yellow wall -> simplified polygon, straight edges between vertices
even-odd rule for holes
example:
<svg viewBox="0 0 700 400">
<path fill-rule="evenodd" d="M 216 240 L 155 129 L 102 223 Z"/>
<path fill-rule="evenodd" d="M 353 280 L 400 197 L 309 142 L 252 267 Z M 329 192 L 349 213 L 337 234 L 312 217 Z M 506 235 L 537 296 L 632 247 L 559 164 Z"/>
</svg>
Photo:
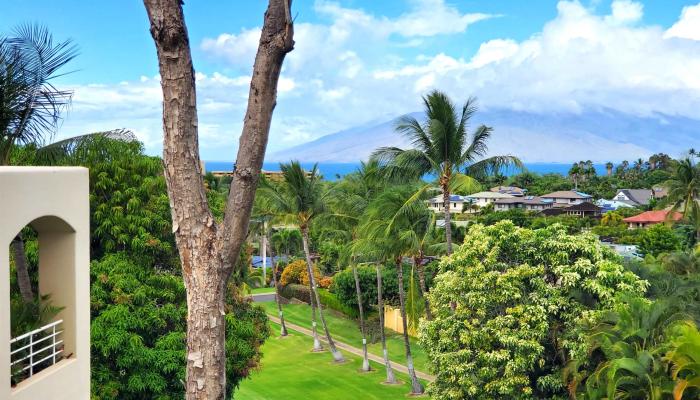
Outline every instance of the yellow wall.
<svg viewBox="0 0 700 400">
<path fill-rule="evenodd" d="M 401 313 L 399 308 L 394 308 L 390 306 L 384 306 L 384 327 L 393 330 L 399 333 L 403 333 L 403 327 Z M 415 329 L 409 328 L 408 333 L 410 336 L 417 337 L 417 333 Z"/>
</svg>

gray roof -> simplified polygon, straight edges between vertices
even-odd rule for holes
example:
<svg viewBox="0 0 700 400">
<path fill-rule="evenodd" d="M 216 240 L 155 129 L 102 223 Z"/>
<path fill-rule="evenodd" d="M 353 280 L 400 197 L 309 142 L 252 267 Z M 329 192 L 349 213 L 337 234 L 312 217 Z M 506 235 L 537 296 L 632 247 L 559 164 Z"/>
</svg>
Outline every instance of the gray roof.
<svg viewBox="0 0 700 400">
<path fill-rule="evenodd" d="M 575 199 L 589 199 L 593 196 L 581 192 L 570 190 L 566 191 L 558 191 L 543 195 L 540 197 L 547 198 L 554 198 Z"/>
<path fill-rule="evenodd" d="M 525 197 L 503 198 L 495 200 L 495 204 L 530 204 L 535 205 L 552 204 L 551 200 L 545 200 L 540 197 L 532 196 L 527 196 Z"/>
<path fill-rule="evenodd" d="M 648 205 L 653 195 L 653 191 L 650 189 L 621 189 L 617 192 L 623 192 L 627 198 L 637 205 Z"/>
</svg>

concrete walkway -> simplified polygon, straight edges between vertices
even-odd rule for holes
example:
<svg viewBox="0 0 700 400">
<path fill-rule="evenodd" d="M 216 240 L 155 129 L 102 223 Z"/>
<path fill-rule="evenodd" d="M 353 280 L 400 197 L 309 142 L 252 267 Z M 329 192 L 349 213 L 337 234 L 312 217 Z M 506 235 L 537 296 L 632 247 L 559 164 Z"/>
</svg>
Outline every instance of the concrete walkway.
<svg viewBox="0 0 700 400">
<path fill-rule="evenodd" d="M 345 343 L 334 340 L 337 348 L 360 357 L 363 357 L 363 350 Z M 292 323 L 285 321 L 285 324 L 287 328 L 312 337 L 312 331 L 308 329 Z M 431 382 L 435 381 L 435 376 L 416 370 L 415 373 L 418 378 Z M 408 375 L 408 370 L 406 366 L 392 361 L 391 364 L 394 370 Z M 373 361 L 378 363 L 384 365 L 384 358 L 371 353 L 368 353 L 368 358 Z M 280 319 L 272 315 L 268 314 L 268 318 L 273 322 L 280 325 Z M 319 339 L 325 343 L 328 343 L 324 335 L 319 334 Z"/>
</svg>

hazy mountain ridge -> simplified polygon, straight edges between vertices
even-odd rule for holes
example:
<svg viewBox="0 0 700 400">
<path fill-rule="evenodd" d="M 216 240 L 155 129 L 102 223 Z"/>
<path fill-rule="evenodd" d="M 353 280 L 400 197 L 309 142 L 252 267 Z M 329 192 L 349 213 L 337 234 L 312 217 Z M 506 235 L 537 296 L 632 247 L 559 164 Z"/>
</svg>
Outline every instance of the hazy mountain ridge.
<svg viewBox="0 0 700 400">
<path fill-rule="evenodd" d="M 664 152 L 674 157 L 692 147 L 700 147 L 700 120 L 658 114 L 652 117 L 641 117 L 610 110 L 586 111 L 579 114 L 571 113 L 556 113 L 542 114 L 504 109 L 479 110 L 473 119 L 471 127 L 484 123 L 495 128 L 489 148 L 493 154 L 512 154 L 518 156 L 526 162 L 570 162 L 589 159 L 598 162 L 628 160 L 647 157 L 653 153 Z M 360 126 L 327 135 L 313 141 L 267 155 L 266 161 L 283 161 L 291 159 L 324 162 L 354 162 L 367 159 L 373 150 L 381 146 L 410 147 L 408 141 L 393 130 L 394 120 Z M 416 112 L 411 114 L 420 120 L 423 114 Z"/>
</svg>

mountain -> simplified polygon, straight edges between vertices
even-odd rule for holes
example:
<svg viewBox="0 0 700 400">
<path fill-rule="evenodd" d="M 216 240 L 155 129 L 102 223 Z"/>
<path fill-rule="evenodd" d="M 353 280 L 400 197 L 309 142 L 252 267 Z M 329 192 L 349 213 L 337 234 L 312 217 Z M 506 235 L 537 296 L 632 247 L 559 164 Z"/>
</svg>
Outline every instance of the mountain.
<svg viewBox="0 0 700 400">
<path fill-rule="evenodd" d="M 700 147 L 700 120 L 659 114 L 652 116 L 642 117 L 607 109 L 577 113 L 552 113 L 544 114 L 506 109 L 479 110 L 473 119 L 472 127 L 485 124 L 495 128 L 488 149 L 494 154 L 511 154 L 519 156 L 525 162 L 567 163 L 582 160 L 591 160 L 598 162 L 629 160 L 644 158 L 661 151 L 675 157 L 692 147 Z M 291 159 L 306 161 L 345 163 L 367 159 L 373 150 L 381 146 L 410 147 L 408 141 L 393 131 L 394 120 L 377 123 L 371 123 L 323 136 L 318 139 L 268 155 L 265 161 L 285 161 Z M 422 113 L 412 113 L 420 122 Z"/>
</svg>

